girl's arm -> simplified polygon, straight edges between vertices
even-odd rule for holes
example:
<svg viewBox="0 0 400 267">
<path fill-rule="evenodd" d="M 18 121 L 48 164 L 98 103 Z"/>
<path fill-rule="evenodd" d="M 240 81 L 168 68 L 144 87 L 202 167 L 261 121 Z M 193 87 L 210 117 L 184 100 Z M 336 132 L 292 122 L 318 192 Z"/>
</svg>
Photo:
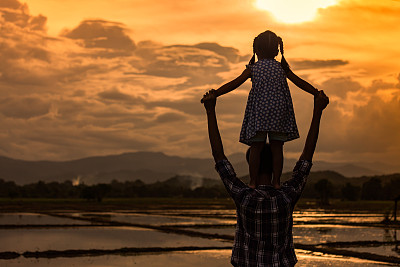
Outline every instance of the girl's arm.
<svg viewBox="0 0 400 267">
<path fill-rule="evenodd" d="M 243 73 L 233 80 L 223 85 L 218 89 L 214 92 L 217 97 L 227 93 L 237 88 L 244 83 L 247 79 L 251 77 L 251 73 L 250 69 L 247 69 L 247 68 L 242 72 Z"/>
<path fill-rule="evenodd" d="M 305 91 L 315 96 L 317 95 L 319 91 L 311 85 L 311 84 L 297 76 L 297 75 L 293 73 L 289 66 L 284 57 L 282 57 L 282 66 L 286 73 L 288 79 L 293 82 L 296 86 Z"/>
</svg>

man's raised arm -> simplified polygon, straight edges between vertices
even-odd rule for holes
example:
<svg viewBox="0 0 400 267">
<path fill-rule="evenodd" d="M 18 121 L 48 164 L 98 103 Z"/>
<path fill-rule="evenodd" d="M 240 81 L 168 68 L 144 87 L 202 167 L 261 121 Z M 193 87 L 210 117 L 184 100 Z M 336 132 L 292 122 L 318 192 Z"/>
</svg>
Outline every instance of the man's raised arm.
<svg viewBox="0 0 400 267">
<path fill-rule="evenodd" d="M 203 97 L 202 101 L 206 110 L 207 115 L 208 127 L 209 138 L 213 156 L 216 163 L 227 158 L 224 153 L 224 152 L 221 138 L 218 127 L 216 115 L 215 110 L 216 103 L 216 99 L 215 90 L 211 90 L 210 92 L 206 93 Z"/>
<path fill-rule="evenodd" d="M 329 103 L 329 99 L 322 90 L 314 97 L 314 104 L 313 115 L 311 125 L 307 137 L 306 141 L 300 160 L 306 160 L 311 162 L 314 154 L 318 137 L 320 125 L 320 121 L 322 114 L 322 112 L 326 107 Z"/>
</svg>

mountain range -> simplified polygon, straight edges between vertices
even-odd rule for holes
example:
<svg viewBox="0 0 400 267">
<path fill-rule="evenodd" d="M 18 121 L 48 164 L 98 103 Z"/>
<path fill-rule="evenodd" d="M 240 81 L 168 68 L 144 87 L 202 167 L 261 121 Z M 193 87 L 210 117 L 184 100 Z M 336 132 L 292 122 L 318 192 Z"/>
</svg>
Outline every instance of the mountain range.
<svg viewBox="0 0 400 267">
<path fill-rule="evenodd" d="M 201 178 L 205 177 L 217 179 L 218 177 L 214 169 L 214 163 L 212 159 L 190 158 L 184 158 L 176 156 L 170 156 L 160 152 L 133 152 L 116 155 L 89 157 L 75 160 L 65 161 L 29 161 L 21 160 L 0 156 L 0 179 L 7 181 L 13 181 L 18 184 L 22 185 L 39 181 L 49 182 L 54 181 L 62 182 L 66 180 L 71 180 L 77 183 L 93 184 L 102 183 L 108 183 L 113 180 L 124 181 L 128 181 L 141 180 L 146 183 L 153 183 L 157 181 L 164 181 L 176 175 L 182 175 Z M 332 163 L 320 161 L 314 162 L 312 171 L 323 171 L 330 170 L 347 177 L 371 176 L 399 172 L 400 166 L 391 166 L 383 164 L 375 164 L 363 163 L 359 164 L 351 163 Z M 236 172 L 239 177 L 244 176 L 248 174 L 248 166 L 245 160 L 244 154 L 236 153 L 228 157 L 235 168 Z M 290 172 L 296 161 L 295 159 L 285 159 L 285 163 L 284 172 Z M 375 169 L 368 168 L 368 166 L 374 166 Z M 375 168 L 380 165 L 379 169 Z"/>
</svg>

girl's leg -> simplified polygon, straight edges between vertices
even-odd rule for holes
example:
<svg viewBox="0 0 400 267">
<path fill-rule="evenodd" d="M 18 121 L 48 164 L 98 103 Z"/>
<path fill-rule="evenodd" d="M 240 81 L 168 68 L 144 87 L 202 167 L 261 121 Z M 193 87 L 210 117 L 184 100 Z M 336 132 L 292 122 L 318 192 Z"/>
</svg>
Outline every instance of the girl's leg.
<svg viewBox="0 0 400 267">
<path fill-rule="evenodd" d="M 249 162 L 249 167 L 250 183 L 249 185 L 254 188 L 258 185 L 259 181 L 258 180 L 259 169 L 261 152 L 265 144 L 265 141 L 261 142 L 262 141 L 255 141 L 257 142 L 252 142 L 250 147 Z"/>
<path fill-rule="evenodd" d="M 282 173 L 283 165 L 283 146 L 284 142 L 282 141 L 274 140 L 270 140 L 270 145 L 272 154 L 273 164 L 273 176 L 272 183 L 275 188 L 280 188 L 280 178 Z"/>
</svg>

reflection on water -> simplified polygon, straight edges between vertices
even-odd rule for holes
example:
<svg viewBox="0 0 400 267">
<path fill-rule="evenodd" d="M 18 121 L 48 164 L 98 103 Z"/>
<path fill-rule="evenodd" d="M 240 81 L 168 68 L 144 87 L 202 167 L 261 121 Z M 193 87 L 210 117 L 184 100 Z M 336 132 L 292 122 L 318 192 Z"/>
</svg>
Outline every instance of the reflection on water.
<svg viewBox="0 0 400 267">
<path fill-rule="evenodd" d="M 296 223 L 304 222 L 335 223 L 377 223 L 381 222 L 383 218 L 382 214 L 370 214 L 354 213 L 350 214 L 346 213 L 326 213 L 319 211 L 313 210 L 315 211 L 295 211 L 293 215 L 294 221 Z"/>
<path fill-rule="evenodd" d="M 128 213 L 124 212 L 90 213 L 74 213 L 73 216 L 84 217 L 100 217 L 103 219 L 107 219 L 130 223 L 158 225 L 173 224 L 180 225 L 205 224 L 236 224 L 236 216 L 234 210 L 153 210 L 151 214 L 146 214 L 135 212 Z M 343 213 L 339 214 L 335 213 L 326 213 L 319 211 L 313 210 L 311 211 L 295 211 L 293 215 L 294 224 L 300 224 L 311 223 L 315 224 L 322 223 L 326 224 L 361 223 L 377 223 L 381 222 L 383 218 L 381 214 Z"/>
<path fill-rule="evenodd" d="M 353 248 L 355 247 L 345 248 L 348 250 L 360 252 L 365 252 L 377 254 L 381 255 L 399 257 L 400 255 L 400 253 L 398 249 L 397 250 L 395 245 L 382 245 L 384 246 L 370 247 L 361 247 Z"/>
<path fill-rule="evenodd" d="M 151 214 L 129 213 L 124 213 L 110 212 L 108 213 L 95 213 L 91 214 L 85 213 L 77 213 L 71 214 L 74 216 L 88 218 L 92 217 L 121 222 L 128 223 L 151 225 L 159 226 L 162 225 L 195 225 L 193 224 L 202 225 L 225 224 L 235 225 L 236 221 L 235 219 L 226 220 L 226 219 L 209 218 L 190 216 L 167 215 Z"/>
<path fill-rule="evenodd" d="M 352 226 L 330 225 L 302 225 L 300 226 L 294 226 L 293 231 L 294 242 L 305 244 L 313 244 L 331 242 L 340 242 L 363 241 L 384 241 L 385 229 L 381 228 L 367 227 Z"/>
<path fill-rule="evenodd" d="M 324 266 L 337 267 L 349 266 L 354 267 L 363 267 L 384 266 L 398 266 L 393 264 L 383 263 L 361 259 L 349 257 L 337 256 L 323 254 L 317 253 L 312 253 L 305 251 L 300 250 L 296 250 L 296 254 L 298 259 L 298 264 L 297 262 L 296 267 Z"/>
<path fill-rule="evenodd" d="M 74 249 L 117 249 L 125 247 L 170 247 L 193 246 L 214 246 L 221 247 L 229 245 L 229 243 L 210 239 L 198 238 L 175 234 L 168 234 L 148 229 L 129 227 L 101 227 L 89 228 L 77 228 L 37 229 L 28 229 L 0 230 L 1 241 L 0 244 L 0 251 L 15 251 L 21 253 L 28 251 L 63 250 Z"/>
<path fill-rule="evenodd" d="M 63 218 L 33 213 L 0 213 L 0 225 L 41 225 L 52 224 L 57 225 L 57 224 L 61 225 L 74 224 L 87 224 L 87 222 L 74 220 L 73 219 Z"/>
<path fill-rule="evenodd" d="M 0 225 L 8 225 L 12 224 L 23 225 L 44 225 L 40 228 L 0 229 L 0 251 L 15 251 L 21 253 L 28 251 L 34 251 L 80 249 L 118 249 L 126 247 L 136 248 L 153 247 L 182 247 L 186 246 L 205 247 L 229 247 L 233 241 L 225 242 L 218 240 L 187 236 L 183 234 L 169 234 L 145 228 L 147 225 L 184 227 L 188 230 L 204 233 L 233 236 L 235 231 L 234 226 L 236 222 L 234 210 L 156 210 L 150 214 L 137 211 L 124 212 L 84 213 L 65 213 L 65 215 L 77 217 L 77 219 L 62 218 L 32 213 L 6 213 L 0 215 Z M 331 242 L 374 241 L 393 243 L 375 247 L 369 246 L 359 247 L 351 245 L 339 248 L 351 251 L 372 253 L 387 256 L 400 257 L 399 248 L 394 241 L 397 241 L 397 231 L 392 229 L 367 226 L 350 226 L 345 224 L 350 222 L 363 223 L 381 221 L 382 216 L 378 214 L 359 214 L 355 213 L 343 214 L 324 213 L 316 210 L 305 212 L 295 212 L 293 232 L 295 244 L 315 244 Z M 154 267 L 167 265 L 171 267 L 192 266 L 229 266 L 230 250 L 223 249 L 205 251 L 197 250 L 190 252 L 174 252 L 128 256 L 108 256 L 44 259 L 33 260 L 22 257 L 14 260 L 0 260 L 1 266 L 111 266 L 144 266 Z M 378 263 L 354 258 L 330 256 L 298 250 L 299 263 L 295 266 L 378 266 Z M 90 218 L 138 224 L 145 227 L 107 227 L 103 226 L 91 227 L 72 227 L 46 228 L 45 225 L 88 224 Z"/>
<path fill-rule="evenodd" d="M 293 237 L 295 243 L 308 244 L 314 244 L 330 242 L 340 242 L 363 241 L 381 241 L 383 242 L 392 241 L 385 237 L 387 234 L 388 229 L 380 228 L 333 225 L 327 225 L 295 225 L 293 228 Z M 191 228 L 197 231 L 204 233 L 214 234 L 231 235 L 233 236 L 235 231 L 234 227 L 211 227 L 209 228 Z"/>
<path fill-rule="evenodd" d="M 103 267 L 130 267 L 134 266 L 157 267 L 185 267 L 196 266 L 219 267 L 231 267 L 230 260 L 231 250 L 205 250 L 207 251 L 184 252 L 177 252 L 157 254 L 149 254 L 129 256 L 110 256 L 90 257 L 68 258 L 44 259 L 39 260 L 22 258 L 13 260 L 4 261 L 4 267 L 21 267 L 25 266 L 36 267 L 47 267 L 54 266 L 61 267 L 80 266 Z M 388 264 L 381 264 L 365 260 L 346 257 L 324 256 L 313 254 L 308 254 L 301 251 L 296 251 L 299 261 L 296 267 L 324 266 L 337 267 L 349 266 L 354 267 L 363 267 L 388 266 Z"/>
</svg>

